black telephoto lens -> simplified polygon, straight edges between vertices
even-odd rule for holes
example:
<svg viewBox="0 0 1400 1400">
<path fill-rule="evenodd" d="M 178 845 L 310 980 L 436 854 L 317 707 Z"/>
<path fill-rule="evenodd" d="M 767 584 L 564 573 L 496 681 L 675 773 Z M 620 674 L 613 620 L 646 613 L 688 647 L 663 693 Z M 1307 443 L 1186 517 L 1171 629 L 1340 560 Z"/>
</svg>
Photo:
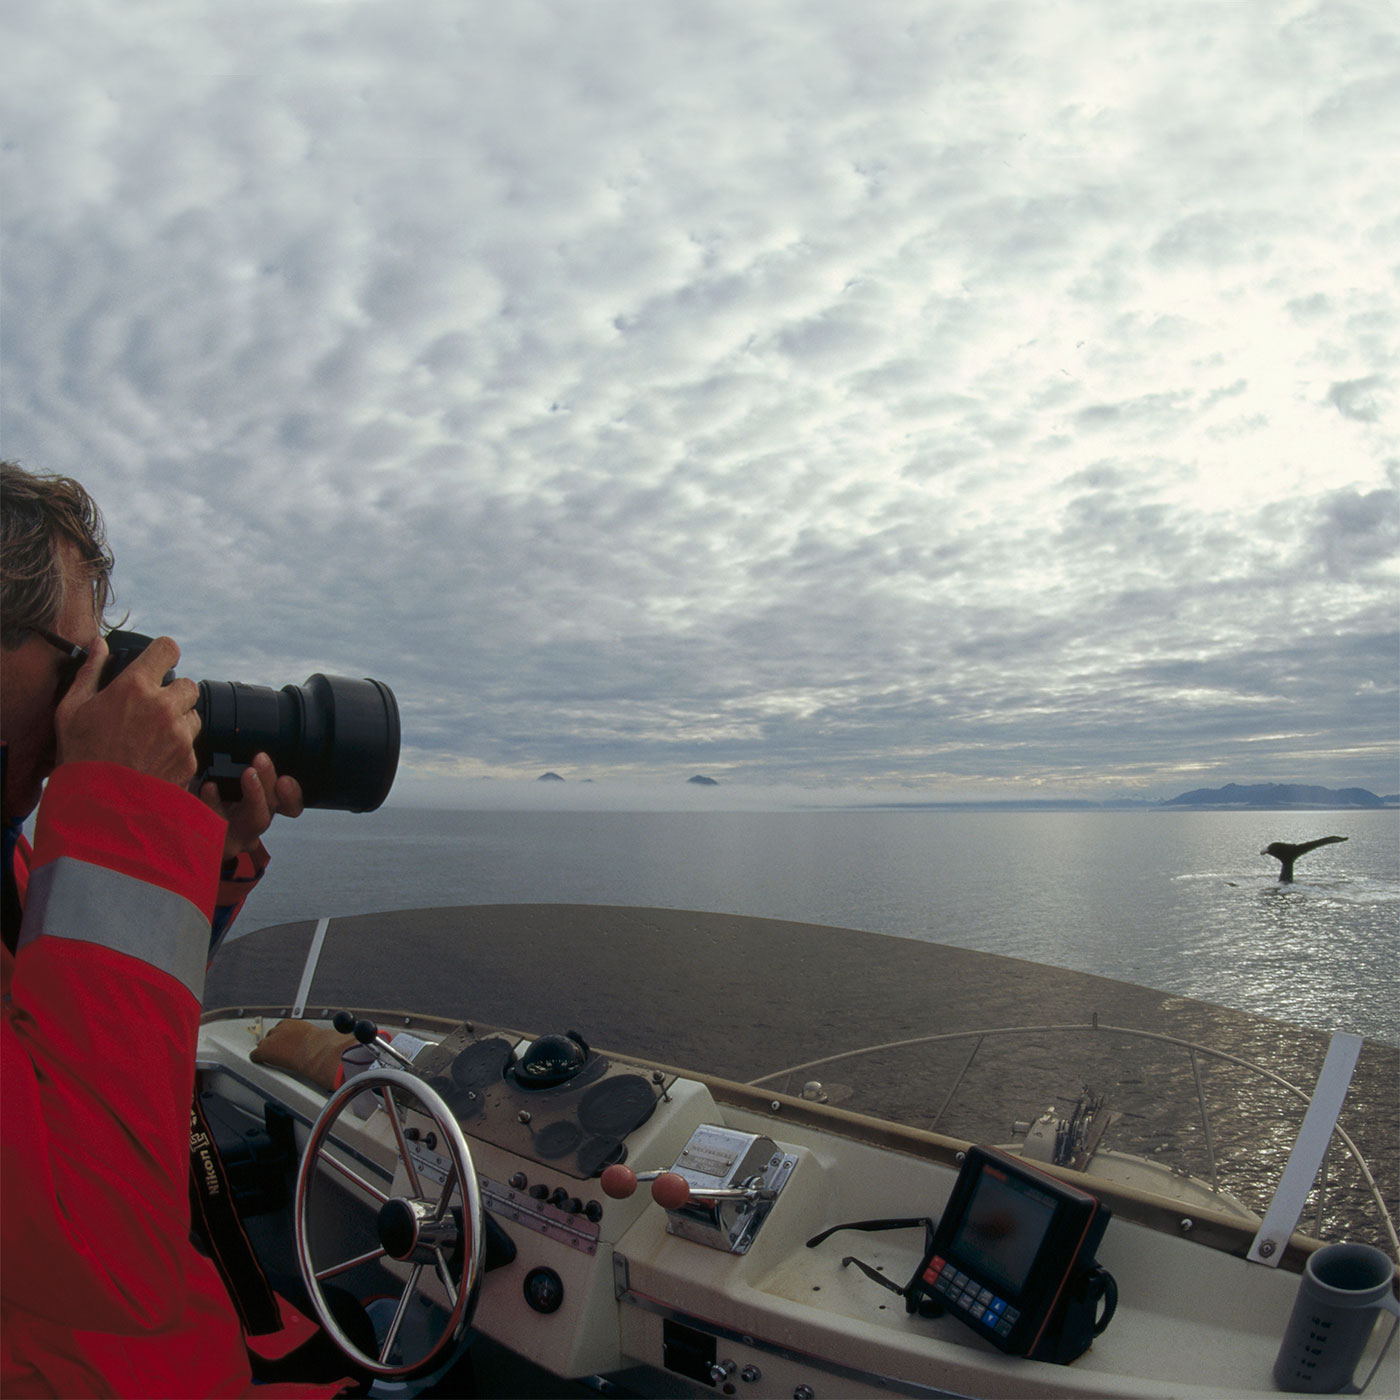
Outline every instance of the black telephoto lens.
<svg viewBox="0 0 1400 1400">
<path fill-rule="evenodd" d="M 375 810 L 384 802 L 395 778 L 400 749 L 400 719 L 395 695 L 385 683 L 370 679 L 353 679 L 316 673 L 301 686 L 287 685 L 279 689 L 236 682 L 200 680 L 196 709 L 202 724 L 194 746 L 200 770 L 198 781 L 216 780 L 224 798 L 233 800 L 239 795 L 239 777 L 258 752 L 268 753 L 279 775 L 288 775 L 299 781 L 307 807 L 364 812 Z M 106 685 L 149 644 L 151 639 L 137 633 L 113 632 L 107 638 L 111 653 L 99 684 Z"/>
<path fill-rule="evenodd" d="M 235 780 L 258 752 L 267 752 L 279 774 L 288 774 L 300 781 L 306 806 L 362 812 L 374 810 L 384 801 L 395 777 L 400 745 L 400 721 L 394 693 L 382 682 L 317 674 L 300 686 L 288 685 L 278 689 L 235 682 L 200 681 L 197 709 L 203 724 L 194 747 L 204 775 L 222 783 Z"/>
</svg>

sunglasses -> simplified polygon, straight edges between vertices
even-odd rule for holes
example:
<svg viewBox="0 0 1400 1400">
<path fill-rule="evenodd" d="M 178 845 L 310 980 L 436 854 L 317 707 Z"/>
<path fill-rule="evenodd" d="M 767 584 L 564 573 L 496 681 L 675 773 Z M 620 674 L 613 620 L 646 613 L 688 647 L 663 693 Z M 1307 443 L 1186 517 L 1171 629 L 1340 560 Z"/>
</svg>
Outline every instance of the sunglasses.
<svg viewBox="0 0 1400 1400">
<path fill-rule="evenodd" d="M 87 648 L 72 642 L 42 627 L 31 624 L 26 628 L 64 654 L 65 660 L 59 670 L 56 700 L 61 700 L 71 685 L 81 667 L 87 659 L 89 652 Z"/>
</svg>

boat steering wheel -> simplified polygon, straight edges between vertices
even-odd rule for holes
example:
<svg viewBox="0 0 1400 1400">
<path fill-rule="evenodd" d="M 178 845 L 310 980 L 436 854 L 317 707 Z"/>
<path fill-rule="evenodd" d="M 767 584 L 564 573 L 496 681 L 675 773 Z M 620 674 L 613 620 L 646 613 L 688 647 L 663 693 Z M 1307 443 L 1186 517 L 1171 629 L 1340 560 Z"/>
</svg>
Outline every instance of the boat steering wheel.
<svg viewBox="0 0 1400 1400">
<path fill-rule="evenodd" d="M 485 1229 L 479 1185 L 466 1140 L 453 1114 L 435 1091 L 413 1075 L 391 1068 L 372 1068 L 350 1079 L 330 1096 L 312 1128 L 297 1177 L 294 1211 L 297 1252 L 301 1273 L 321 1325 L 349 1359 L 378 1377 L 398 1380 L 420 1375 L 445 1361 L 465 1333 L 475 1306 L 483 1264 Z M 377 1357 L 361 1351 L 336 1321 L 322 1288 L 324 1281 L 380 1259 L 393 1259 L 409 1266 L 407 1280 Z M 310 1224 L 312 1196 L 324 1165 L 378 1204 L 378 1247 L 322 1268 L 313 1262 Z M 392 1128 L 398 1151 L 395 1179 L 406 1181 L 406 1194 L 392 1196 L 326 1149 L 332 1130 L 349 1103 L 363 1093 L 378 1094 Z M 421 1356 L 397 1363 L 389 1362 L 411 1300 L 420 1294 L 424 1268 L 431 1268 L 451 1303 L 448 1321 Z M 427 1140 L 407 1124 L 405 1100 L 430 1119 L 440 1152 L 445 1150 L 450 1165 L 438 1191 L 427 1189 L 438 1182 L 410 1152 L 409 1142 Z"/>
</svg>

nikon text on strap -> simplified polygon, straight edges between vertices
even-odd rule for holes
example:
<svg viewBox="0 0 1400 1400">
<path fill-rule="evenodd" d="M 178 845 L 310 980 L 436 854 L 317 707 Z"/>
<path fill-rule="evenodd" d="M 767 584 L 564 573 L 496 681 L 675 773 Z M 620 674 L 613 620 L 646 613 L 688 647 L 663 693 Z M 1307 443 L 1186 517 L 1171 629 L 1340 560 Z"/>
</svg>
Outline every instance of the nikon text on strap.
<svg viewBox="0 0 1400 1400">
<path fill-rule="evenodd" d="M 202 1228 L 217 1267 L 247 1335 L 257 1336 L 279 1331 L 283 1325 L 278 1300 L 265 1275 L 238 1216 L 228 1175 L 202 1110 L 197 1088 L 191 1103 L 190 1146 L 190 1198 L 194 1225 Z"/>
</svg>

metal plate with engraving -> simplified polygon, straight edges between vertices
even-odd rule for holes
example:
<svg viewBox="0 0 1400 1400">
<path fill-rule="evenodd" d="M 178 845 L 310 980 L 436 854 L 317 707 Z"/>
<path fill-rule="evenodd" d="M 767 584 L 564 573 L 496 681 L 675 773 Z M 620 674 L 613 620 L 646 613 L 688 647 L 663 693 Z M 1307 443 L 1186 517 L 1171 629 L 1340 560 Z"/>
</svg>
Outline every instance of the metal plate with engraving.
<svg viewBox="0 0 1400 1400">
<path fill-rule="evenodd" d="M 707 1123 L 696 1129 L 672 1168 L 694 1188 L 718 1190 L 756 1189 L 755 1198 L 712 1201 L 696 1199 L 668 1212 L 668 1232 L 736 1255 L 747 1252 L 798 1160 L 795 1155 L 783 1152 L 772 1139 Z"/>
</svg>

